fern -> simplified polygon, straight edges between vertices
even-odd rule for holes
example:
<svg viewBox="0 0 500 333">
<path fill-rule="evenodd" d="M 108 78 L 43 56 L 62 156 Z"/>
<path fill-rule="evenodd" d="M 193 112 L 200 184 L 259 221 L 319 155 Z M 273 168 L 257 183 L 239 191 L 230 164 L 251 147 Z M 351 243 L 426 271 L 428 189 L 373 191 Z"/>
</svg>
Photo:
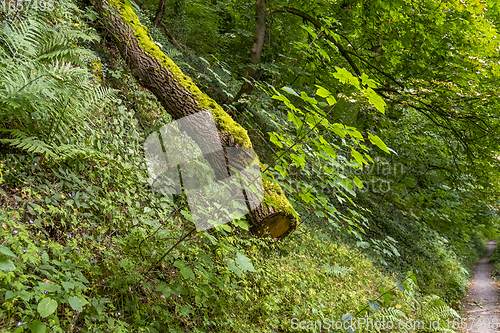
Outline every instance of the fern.
<svg viewBox="0 0 500 333">
<path fill-rule="evenodd" d="M 408 319 L 404 312 L 394 307 L 389 307 L 381 310 L 377 312 L 373 315 L 373 321 L 382 321 L 384 320 L 393 322 L 395 325 L 401 321 L 407 321 Z"/>
<path fill-rule="evenodd" d="M 35 137 L 26 137 L 21 139 L 15 138 L 17 139 L 1 139 L 0 142 L 9 144 L 17 148 L 22 149 L 30 153 L 39 153 L 43 155 L 55 157 L 57 153 L 57 149 L 53 146 L 49 145 Z"/>
<path fill-rule="evenodd" d="M 97 34 L 76 29 L 67 24 L 58 23 L 51 27 L 44 24 L 40 16 L 49 14 L 29 13 L 25 20 L 12 23 L 3 23 L 0 27 L 0 116 L 2 128 L 0 128 L 0 142 L 19 149 L 57 159 L 78 155 L 93 156 L 105 159 L 103 155 L 88 147 L 77 144 L 68 145 L 68 138 L 77 138 L 72 142 L 77 142 L 86 138 L 76 129 L 75 124 L 86 122 L 89 113 L 113 102 L 115 98 L 115 90 L 99 86 L 85 64 L 97 58 L 92 51 L 77 45 L 81 43 L 90 43 L 100 40 Z"/>
</svg>

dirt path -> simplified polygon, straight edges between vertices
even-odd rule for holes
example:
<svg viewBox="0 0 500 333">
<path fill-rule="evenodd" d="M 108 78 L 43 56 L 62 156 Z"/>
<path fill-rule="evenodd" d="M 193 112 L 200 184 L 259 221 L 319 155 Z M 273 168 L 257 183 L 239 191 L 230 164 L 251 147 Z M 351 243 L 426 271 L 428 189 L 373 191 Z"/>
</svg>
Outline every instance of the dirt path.
<svg viewBox="0 0 500 333">
<path fill-rule="evenodd" d="M 468 287 L 468 293 L 465 298 L 464 311 L 464 315 L 467 319 L 463 322 L 465 327 L 466 322 L 467 328 L 462 332 L 473 333 L 495 333 L 499 332 L 498 327 L 498 323 L 500 323 L 499 308 L 500 296 L 497 289 L 497 285 L 491 277 L 492 264 L 489 264 L 490 257 L 496 247 L 496 241 L 487 242 L 487 254 L 479 260 L 474 267 L 473 272 L 473 277 Z"/>
</svg>

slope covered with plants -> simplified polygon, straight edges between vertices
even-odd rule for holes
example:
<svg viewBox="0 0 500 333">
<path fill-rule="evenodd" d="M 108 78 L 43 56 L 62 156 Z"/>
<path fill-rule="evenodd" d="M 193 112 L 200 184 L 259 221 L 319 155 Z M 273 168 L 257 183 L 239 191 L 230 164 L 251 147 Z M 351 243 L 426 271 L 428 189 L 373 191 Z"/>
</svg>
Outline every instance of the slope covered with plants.
<svg viewBox="0 0 500 333">
<path fill-rule="evenodd" d="M 280 332 L 333 330 L 362 332 L 385 331 L 456 331 L 470 267 L 485 250 L 485 241 L 497 238 L 498 166 L 498 61 L 497 4 L 472 1 L 287 1 L 175 0 L 155 2 L 104 1 L 94 8 L 91 3 L 75 1 L 12 4 L 0 8 L 0 329 L 9 332 Z M 275 207 L 284 202 L 298 223 L 285 238 L 262 237 L 249 216 L 198 233 L 195 229 L 187 195 L 168 196 L 155 192 L 143 149 L 146 138 L 179 117 L 171 112 L 172 103 L 188 105 L 198 97 L 201 106 L 215 109 L 215 119 L 228 126 L 220 135 L 225 141 L 229 132 L 250 141 L 259 158 L 267 197 L 262 204 Z M 156 87 L 145 83 L 145 76 L 156 76 L 160 69 L 152 67 L 137 75 L 137 62 L 149 57 L 162 60 L 175 77 Z M 186 81 L 195 99 L 169 100 L 165 96 L 178 93 Z M 112 15 L 126 23 L 130 30 L 114 30 Z M 137 39 L 144 52 L 138 59 L 129 55 Z M 391 322 L 394 328 L 369 326 L 368 322 Z M 440 328 L 429 326 L 439 320 Z"/>
</svg>

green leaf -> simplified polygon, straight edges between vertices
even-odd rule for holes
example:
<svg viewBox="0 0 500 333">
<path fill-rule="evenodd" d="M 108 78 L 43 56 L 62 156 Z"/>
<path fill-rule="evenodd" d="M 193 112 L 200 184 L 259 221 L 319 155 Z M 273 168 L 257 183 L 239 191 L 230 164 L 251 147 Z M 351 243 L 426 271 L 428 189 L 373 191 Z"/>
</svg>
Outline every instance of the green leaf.
<svg viewBox="0 0 500 333">
<path fill-rule="evenodd" d="M 191 278 L 191 279 L 195 279 L 195 276 L 191 268 L 187 266 L 186 266 L 180 270 L 181 275 L 186 279 Z"/>
<path fill-rule="evenodd" d="M 77 271 L 76 278 L 80 281 L 84 283 L 89 283 L 89 282 L 83 275 L 80 271 Z"/>
<path fill-rule="evenodd" d="M 5 296 L 5 300 L 11 299 L 12 298 L 16 296 L 16 292 L 15 294 L 13 291 L 7 290 L 9 291 L 6 291 L 4 298 Z"/>
<path fill-rule="evenodd" d="M 44 290 L 50 292 L 55 292 L 59 290 L 60 290 L 60 286 L 59 286 L 55 284 L 40 282 L 38 282 L 38 284 L 42 290 Z"/>
<path fill-rule="evenodd" d="M 33 295 L 33 293 L 31 293 L 25 290 L 22 290 L 17 292 L 17 296 L 21 298 L 24 301 L 28 302 L 31 298 Z"/>
<path fill-rule="evenodd" d="M 384 114 L 385 114 L 385 109 L 386 103 L 373 89 L 369 88 L 363 91 L 368 98 L 370 103 L 371 104 L 379 111 Z"/>
<path fill-rule="evenodd" d="M 354 86 L 359 89 L 359 82 L 357 78 L 355 77 L 348 71 L 344 68 L 335 67 L 336 71 L 336 73 L 332 73 L 333 76 L 339 80 L 342 84 L 348 83 Z"/>
<path fill-rule="evenodd" d="M 170 297 L 171 294 L 173 294 L 173 292 L 169 285 L 168 285 L 164 282 L 162 282 L 156 287 L 156 291 L 162 292 L 165 296 L 166 297 Z"/>
<path fill-rule="evenodd" d="M 4 254 L 11 257 L 17 257 L 10 249 L 4 246 L 1 246 L 0 249 L 0 253 Z"/>
<path fill-rule="evenodd" d="M 240 252 L 238 252 L 235 260 L 238 265 L 242 270 L 243 271 L 248 271 L 255 272 L 255 269 L 250 259 Z"/>
<path fill-rule="evenodd" d="M 387 306 L 390 304 L 390 295 L 391 297 L 390 293 L 386 292 L 384 291 L 386 290 L 382 291 L 383 295 L 383 297 L 384 301 Z"/>
<path fill-rule="evenodd" d="M 377 301 L 371 300 L 369 300 L 369 306 L 372 311 L 376 311 L 380 310 L 380 305 Z"/>
<path fill-rule="evenodd" d="M 58 305 L 58 303 L 54 300 L 49 297 L 45 298 L 43 298 L 39 303 L 37 309 L 38 313 L 40 314 L 42 318 L 45 318 L 51 315 L 57 309 Z"/>
<path fill-rule="evenodd" d="M 360 77 L 361 80 L 364 85 L 366 85 L 371 88 L 377 88 L 378 84 L 374 80 L 369 78 L 364 72 Z"/>
<path fill-rule="evenodd" d="M 331 92 L 324 88 L 318 85 L 315 86 L 319 89 L 316 91 L 316 95 L 317 95 L 321 97 L 326 98 L 327 101 L 330 106 L 336 103 L 336 100 L 333 96 Z"/>
<path fill-rule="evenodd" d="M 69 282 L 63 282 L 62 285 L 66 292 L 71 289 L 74 289 L 75 285 L 73 283 Z"/>
<path fill-rule="evenodd" d="M 329 96 L 328 98 L 327 96 L 327 102 L 330 106 L 336 103 L 337 102 L 335 98 L 333 96 Z"/>
<path fill-rule="evenodd" d="M 346 131 L 351 137 L 362 140 L 364 139 L 362 134 L 354 127 L 348 126 L 346 126 Z"/>
<path fill-rule="evenodd" d="M 0 260 L 0 270 L 7 272 L 11 272 L 15 270 L 15 265 L 9 260 L 5 257 L 1 257 Z"/>
<path fill-rule="evenodd" d="M 346 314 L 342 316 L 342 320 L 345 322 L 349 321 L 354 318 L 353 317 L 350 313 L 346 313 Z"/>
<path fill-rule="evenodd" d="M 358 241 L 357 244 L 357 246 L 361 247 L 365 249 L 369 247 L 371 245 L 367 242 L 363 241 Z"/>
<path fill-rule="evenodd" d="M 275 133 L 271 132 L 269 132 L 270 138 L 271 143 L 272 143 L 281 148 L 283 148 L 283 145 Z"/>
<path fill-rule="evenodd" d="M 356 176 L 355 175 L 354 181 L 355 185 L 359 188 L 362 189 L 364 185 L 362 181 Z"/>
<path fill-rule="evenodd" d="M 250 226 L 248 222 L 244 219 L 237 219 L 239 220 L 234 220 L 233 223 L 236 226 L 238 226 L 243 229 L 247 231 L 249 230 Z"/>
<path fill-rule="evenodd" d="M 45 333 L 46 331 L 46 324 L 42 322 L 39 320 L 34 320 L 29 326 L 31 333 Z"/>
<path fill-rule="evenodd" d="M 400 254 L 396 247 L 395 247 L 391 244 L 389 244 L 394 254 L 399 257 L 400 255 Z"/>
<path fill-rule="evenodd" d="M 325 213 L 324 215 L 323 211 L 319 210 L 315 210 L 315 212 L 314 212 L 316 216 L 320 218 L 325 217 Z"/>
<path fill-rule="evenodd" d="M 295 92 L 295 90 L 290 87 L 284 86 L 286 87 L 284 87 L 281 89 L 297 97 L 301 97 Z"/>
<path fill-rule="evenodd" d="M 331 95 L 331 93 L 326 89 L 318 85 L 315 86 L 319 88 L 318 89 L 315 94 L 321 97 L 325 98 Z"/>
<path fill-rule="evenodd" d="M 352 148 L 351 153 L 352 157 L 360 164 L 364 164 L 368 165 L 368 163 L 359 152 L 353 149 Z"/>
<path fill-rule="evenodd" d="M 228 269 L 233 272 L 239 277 L 241 277 L 242 273 L 242 272 L 236 265 L 233 260 L 228 260 L 227 263 Z"/>
<path fill-rule="evenodd" d="M 349 193 L 354 196 L 356 196 L 356 194 L 353 190 L 352 182 L 349 178 L 345 178 L 340 181 L 340 185 Z M 339 198 L 338 196 L 337 198 Z"/>
<path fill-rule="evenodd" d="M 331 129 L 338 135 L 342 138 L 345 138 L 347 132 L 344 127 L 344 125 L 337 123 L 335 123 L 331 125 Z"/>
<path fill-rule="evenodd" d="M 315 105 L 318 103 L 316 99 L 313 98 L 308 96 L 306 92 L 302 91 L 301 94 L 301 99 L 310 104 L 314 106 Z"/>
<path fill-rule="evenodd" d="M 73 309 L 73 310 L 81 312 L 83 308 L 84 305 L 88 303 L 87 302 L 83 297 L 75 296 L 73 296 L 68 299 L 68 303 L 70 304 Z"/>
<path fill-rule="evenodd" d="M 386 238 L 393 242 L 398 243 L 395 239 L 390 236 L 386 236 Z"/>
<path fill-rule="evenodd" d="M 305 158 L 302 156 L 297 155 L 293 153 L 291 155 L 290 153 L 290 158 L 293 160 L 297 167 L 305 168 Z"/>
<path fill-rule="evenodd" d="M 303 123 L 301 119 L 300 118 L 296 116 L 294 112 L 290 110 L 287 115 L 287 119 L 289 122 L 293 122 L 297 128 L 301 128 Z M 282 148 L 281 141 L 279 147 Z M 279 144 L 274 143 L 277 145 Z"/>
<path fill-rule="evenodd" d="M 179 268 L 181 275 L 186 279 L 190 278 L 194 279 L 195 277 L 193 272 L 191 268 L 187 266 L 187 265 L 185 262 L 178 260 L 174 262 L 174 266 L 178 268 Z"/>
<path fill-rule="evenodd" d="M 310 26 L 306 26 L 302 25 L 301 28 L 305 30 L 315 39 L 319 38 L 318 37 L 318 36 L 314 31 L 314 29 Z"/>
<path fill-rule="evenodd" d="M 377 136 L 369 133 L 368 135 L 370 141 L 382 150 L 390 154 L 390 152 L 387 148 L 386 144 Z"/>
<path fill-rule="evenodd" d="M 228 232 L 232 232 L 232 228 L 228 225 L 227 224 L 226 224 L 219 225 L 220 228 Z"/>
</svg>

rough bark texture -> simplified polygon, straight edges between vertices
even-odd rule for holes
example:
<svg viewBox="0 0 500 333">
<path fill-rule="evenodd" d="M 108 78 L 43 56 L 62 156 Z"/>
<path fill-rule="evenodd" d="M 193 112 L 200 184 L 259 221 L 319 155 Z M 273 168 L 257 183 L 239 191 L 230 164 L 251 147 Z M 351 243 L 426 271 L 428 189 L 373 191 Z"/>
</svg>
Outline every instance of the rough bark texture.
<svg viewBox="0 0 500 333">
<path fill-rule="evenodd" d="M 110 35 L 114 37 L 118 49 L 137 80 L 154 94 L 168 113 L 176 120 L 203 111 L 211 111 L 218 126 L 219 138 L 200 133 L 194 138 L 202 150 L 204 145 L 211 145 L 213 140 L 220 139 L 223 147 L 242 147 L 251 148 L 252 144 L 245 130 L 238 124 L 214 101 L 199 90 L 189 77 L 185 76 L 177 66 L 149 39 L 146 28 L 140 24 L 139 19 L 130 7 L 118 0 L 110 2 L 103 0 L 92 0 L 93 5 L 100 15 L 103 23 Z M 248 215 L 253 231 L 259 235 L 280 238 L 284 237 L 296 227 L 297 215 L 279 186 L 264 180 L 264 193 L 265 201 Z M 224 156 L 213 155 L 206 157 L 220 178 L 227 177 L 228 171 Z M 203 124 L 192 123 L 193 129 L 202 128 Z"/>
</svg>

